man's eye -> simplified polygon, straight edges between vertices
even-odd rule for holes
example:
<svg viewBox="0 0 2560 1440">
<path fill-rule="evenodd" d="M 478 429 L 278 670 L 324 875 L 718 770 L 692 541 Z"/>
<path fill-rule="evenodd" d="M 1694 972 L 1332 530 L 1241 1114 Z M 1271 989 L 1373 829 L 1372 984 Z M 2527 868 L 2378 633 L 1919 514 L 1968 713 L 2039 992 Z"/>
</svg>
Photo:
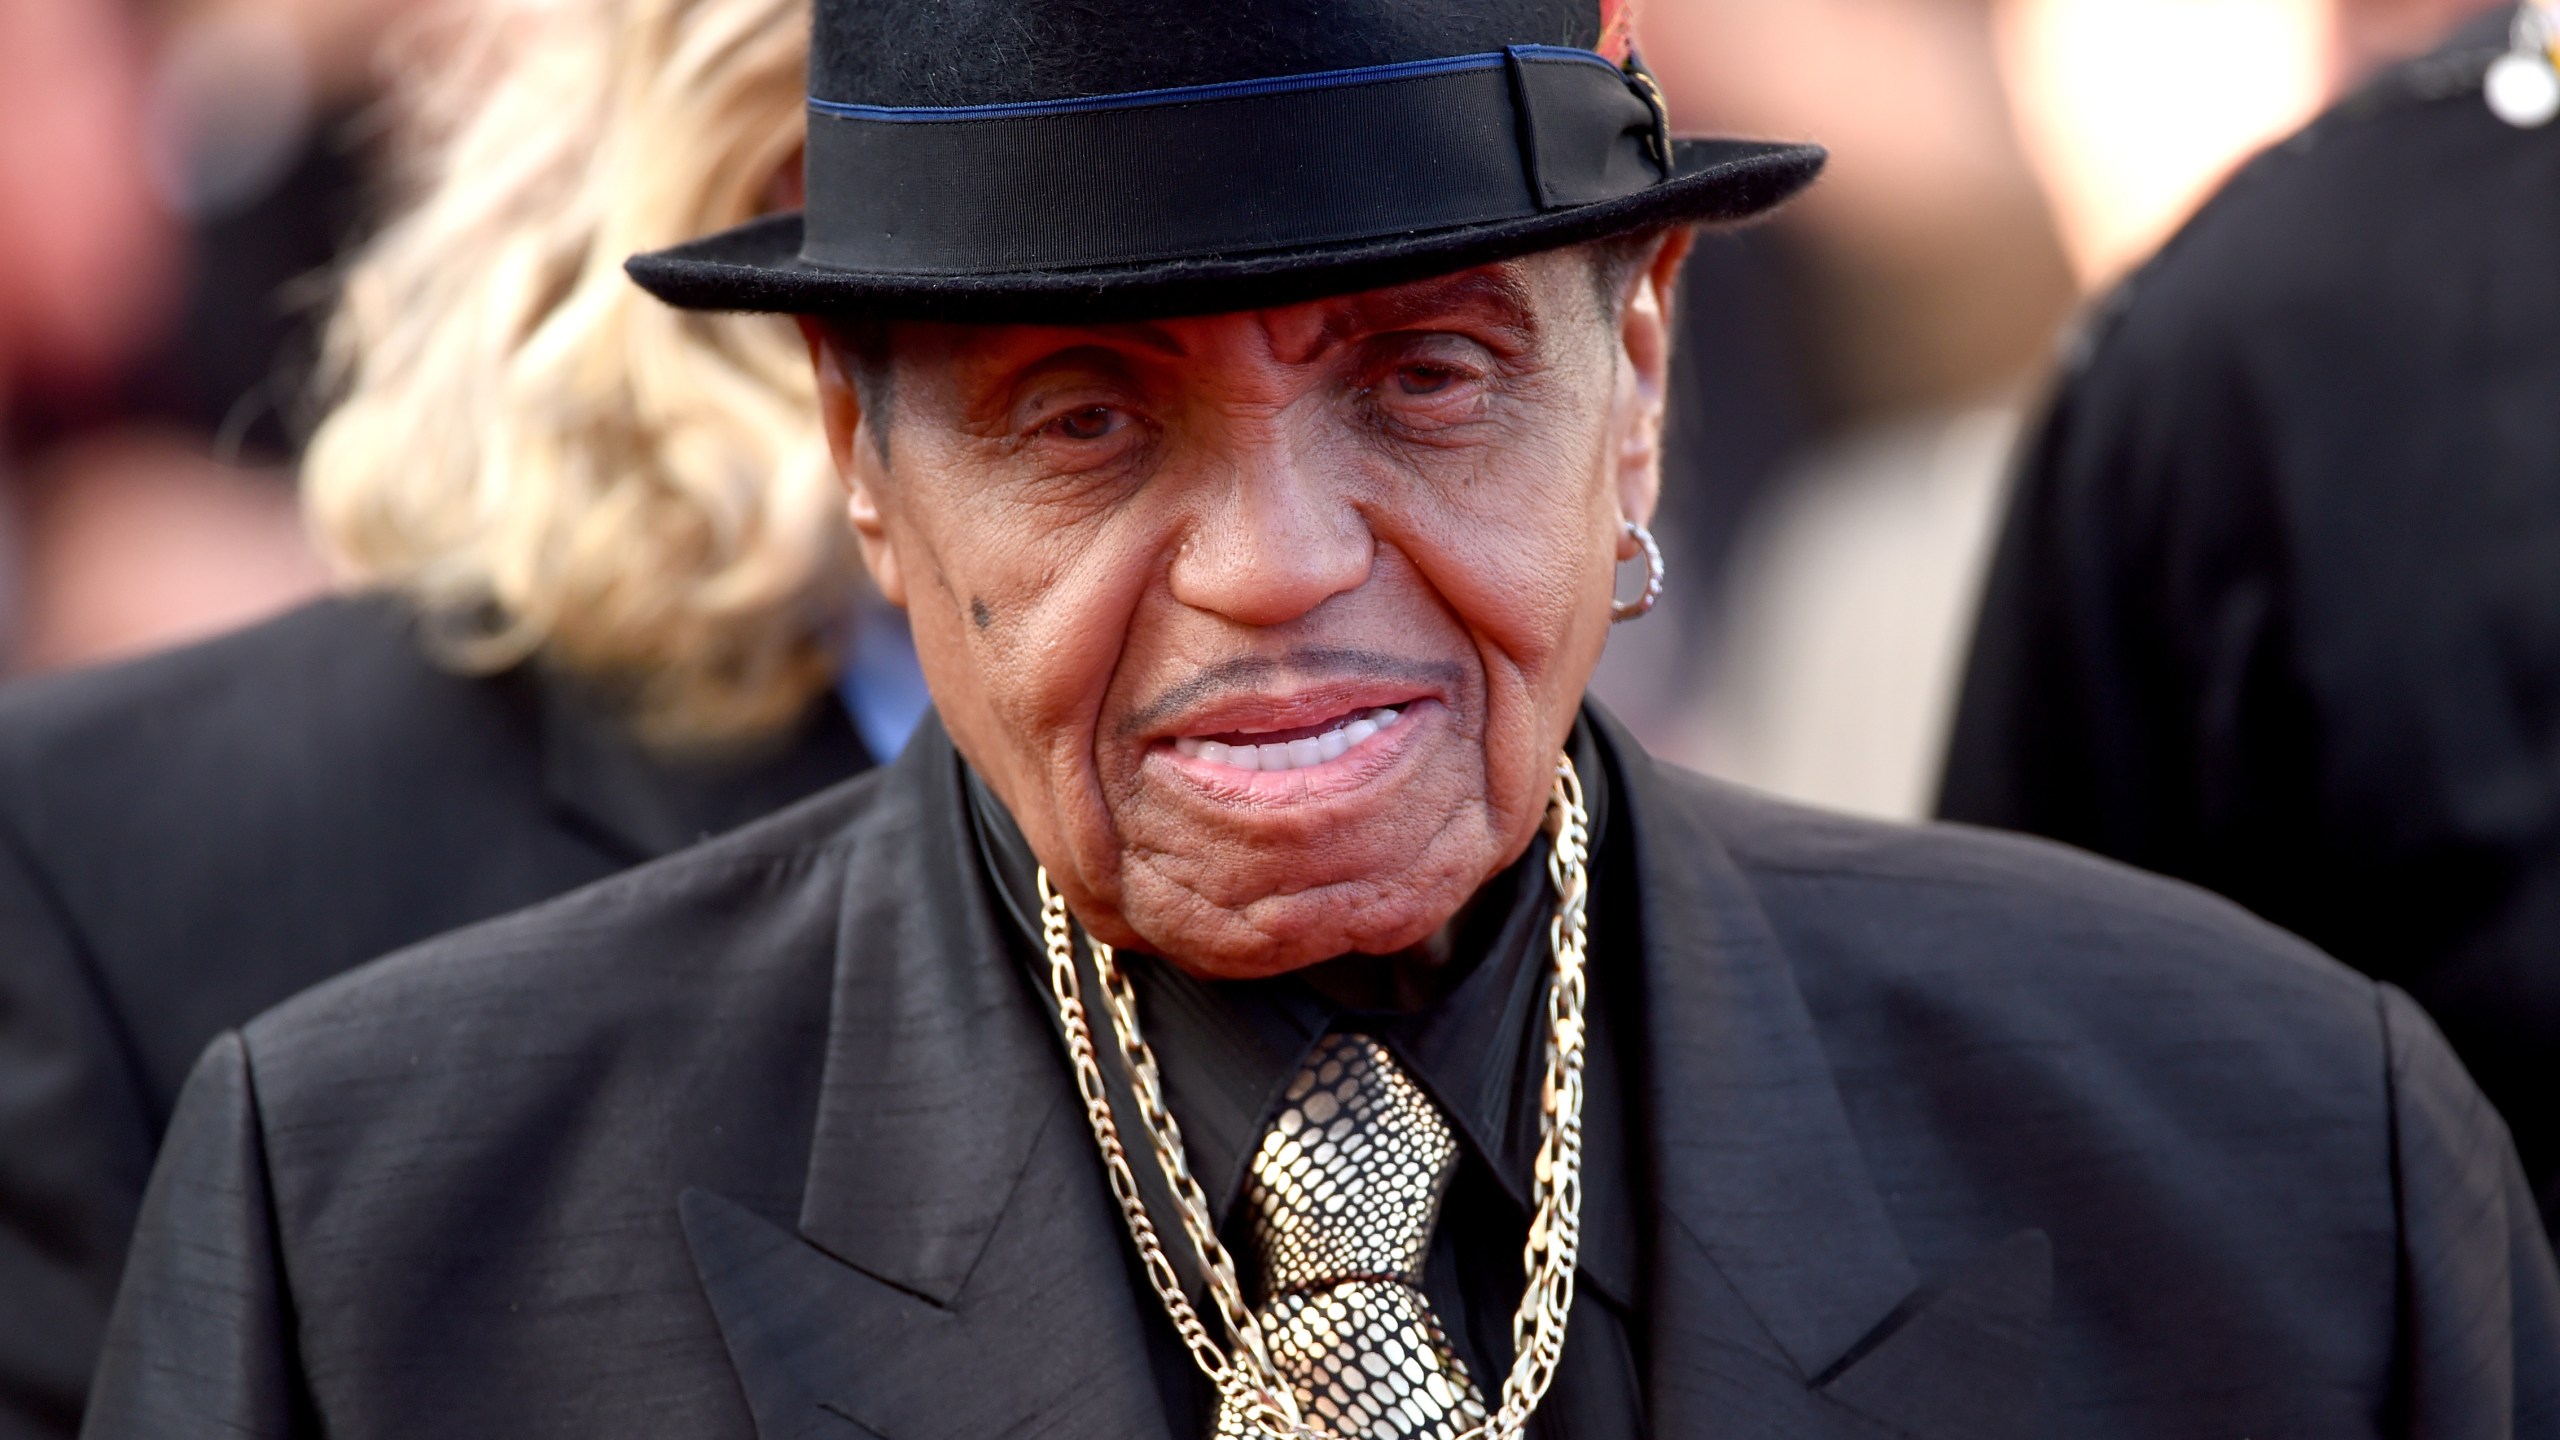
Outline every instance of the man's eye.
<svg viewBox="0 0 2560 1440">
<path fill-rule="evenodd" d="M 1442 392 L 1454 385 L 1460 378 L 1457 371 L 1450 367 L 1427 364 L 1408 364 L 1397 370 L 1397 385 L 1402 394 L 1414 396 L 1428 396 Z"/>
<path fill-rule="evenodd" d="M 1119 411 L 1110 406 L 1094 405 L 1066 412 L 1049 422 L 1047 429 L 1060 438 L 1077 441 L 1090 441 L 1105 438 L 1120 428 L 1123 418 Z"/>
</svg>

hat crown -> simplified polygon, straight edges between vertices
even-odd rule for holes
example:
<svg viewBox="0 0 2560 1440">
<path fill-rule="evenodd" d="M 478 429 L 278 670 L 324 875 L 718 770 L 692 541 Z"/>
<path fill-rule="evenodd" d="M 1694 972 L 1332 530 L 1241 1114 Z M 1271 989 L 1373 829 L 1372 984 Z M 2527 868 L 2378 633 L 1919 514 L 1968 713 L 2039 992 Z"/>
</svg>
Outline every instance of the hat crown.
<svg viewBox="0 0 2560 1440">
<path fill-rule="evenodd" d="M 1031 102 L 1306 74 L 1494 51 L 1516 45 L 1595 46 L 1602 30 L 1598 0 L 818 0 L 813 16 L 809 93 L 819 99 L 867 106 L 934 107 Z"/>
<path fill-rule="evenodd" d="M 813 0 L 802 212 L 770 216 L 628 262 L 641 284 L 681 307 L 1047 324 L 1246 309 L 1361 291 L 1652 227 L 1738 220 L 1765 211 L 1808 183 L 1824 158 L 1815 146 L 1671 137 L 1660 89 L 1631 54 L 1633 0 Z"/>
</svg>

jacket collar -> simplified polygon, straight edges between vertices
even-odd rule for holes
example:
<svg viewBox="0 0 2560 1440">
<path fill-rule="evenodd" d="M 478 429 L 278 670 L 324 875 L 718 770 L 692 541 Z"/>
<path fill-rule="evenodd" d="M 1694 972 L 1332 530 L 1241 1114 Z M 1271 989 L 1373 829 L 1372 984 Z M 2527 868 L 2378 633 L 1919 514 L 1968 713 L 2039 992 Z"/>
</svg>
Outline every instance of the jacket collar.
<svg viewBox="0 0 2560 1440">
<path fill-rule="evenodd" d="M 768 814 L 871 767 L 874 763 L 839 702 L 823 697 L 786 738 L 740 754 L 681 761 L 653 754 L 639 744 L 610 706 L 574 681 L 536 665 L 525 667 L 523 682 L 532 692 L 545 794 L 565 821 L 629 862 L 658 858 Z"/>
<path fill-rule="evenodd" d="M 1123 1236 L 1054 1028 L 1003 939 L 963 815 L 958 760 L 939 723 L 928 717 L 852 828 L 821 1086 L 801 1207 L 788 1227 L 703 1191 L 686 1196 L 682 1212 L 698 1268 L 763 1436 L 873 1433 L 894 1440 L 1021 1434 L 1115 1440 L 1167 1433 Z"/>
<path fill-rule="evenodd" d="M 1595 896 L 1600 912 L 1638 915 L 1643 1091 L 1655 1194 L 1648 1411 L 1660 1436 L 1883 1434 L 1969 1440 L 2033 1433 L 2039 1404 L 2050 1254 L 2039 1231 L 2018 1235 L 1924 1290 L 1867 1167 L 1794 972 L 1742 871 L 1706 820 L 1707 782 L 1659 769 L 1615 721 L 1594 711 L 1624 802 L 1631 857 L 1618 863 L 1616 884 L 1635 886 L 1632 900 Z M 1624 937 L 1595 936 L 1596 947 L 1624 947 Z"/>
</svg>

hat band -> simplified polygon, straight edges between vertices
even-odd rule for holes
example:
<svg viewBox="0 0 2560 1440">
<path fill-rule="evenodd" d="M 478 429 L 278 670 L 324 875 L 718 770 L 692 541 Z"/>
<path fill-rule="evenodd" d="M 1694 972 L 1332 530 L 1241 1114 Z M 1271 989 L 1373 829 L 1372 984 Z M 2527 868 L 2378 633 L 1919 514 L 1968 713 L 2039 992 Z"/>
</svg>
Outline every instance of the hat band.
<svg viewBox="0 0 2560 1440">
<path fill-rule="evenodd" d="M 1525 46 L 1484 54 L 1264 80 L 1020 104 L 938 108 L 877 107 L 810 100 L 803 260 L 815 265 L 879 274 L 925 276 L 1025 272 L 1201 258 L 1365 240 L 1509 219 L 1624 197 L 1665 178 L 1668 134 L 1646 80 L 1584 50 Z"/>
</svg>

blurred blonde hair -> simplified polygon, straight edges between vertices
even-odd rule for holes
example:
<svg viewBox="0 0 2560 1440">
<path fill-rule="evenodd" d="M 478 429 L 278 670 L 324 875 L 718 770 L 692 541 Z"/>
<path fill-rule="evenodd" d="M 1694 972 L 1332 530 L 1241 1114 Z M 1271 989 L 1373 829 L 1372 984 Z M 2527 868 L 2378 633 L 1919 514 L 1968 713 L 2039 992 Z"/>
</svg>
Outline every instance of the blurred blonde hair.
<svg viewBox="0 0 2560 1440">
<path fill-rule="evenodd" d="M 438 657 L 465 670 L 495 671 L 538 656 L 617 699 L 645 741 L 667 748 L 736 745 L 778 734 L 831 682 L 859 571 L 820 427 L 806 352 L 787 320 L 680 313 L 646 296 L 621 271 L 625 257 L 749 219 L 802 139 L 807 0 L 475 0 L 462 31 L 443 38 L 400 119 L 411 199 L 352 265 L 329 336 L 330 372 L 341 395 L 307 451 L 306 512 L 320 543 L 351 585 L 400 591 L 423 609 Z"/>
</svg>

